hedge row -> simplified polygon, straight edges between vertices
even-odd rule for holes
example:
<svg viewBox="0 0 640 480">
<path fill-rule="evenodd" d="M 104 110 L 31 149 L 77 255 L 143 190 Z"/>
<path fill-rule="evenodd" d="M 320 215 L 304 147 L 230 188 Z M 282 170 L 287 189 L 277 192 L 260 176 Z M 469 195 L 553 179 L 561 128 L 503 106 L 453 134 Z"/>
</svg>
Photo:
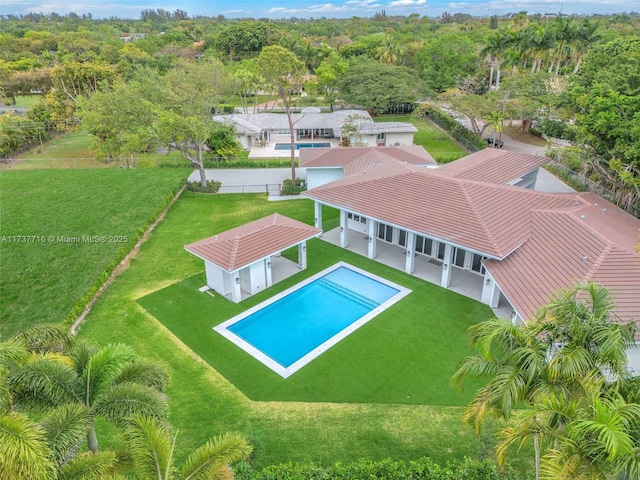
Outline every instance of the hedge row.
<svg viewBox="0 0 640 480">
<path fill-rule="evenodd" d="M 421 104 L 411 115 L 428 118 L 445 130 L 455 139 L 470 151 L 474 152 L 486 148 L 486 142 L 446 113 L 442 112 L 436 105 L 430 104 Z"/>
<path fill-rule="evenodd" d="M 418 460 L 406 462 L 388 459 L 376 461 L 362 459 L 351 463 L 337 463 L 328 467 L 322 467 L 308 463 L 290 463 L 266 467 L 257 473 L 250 465 L 244 463 L 234 467 L 235 480 L 378 480 L 525 480 L 524 476 L 513 474 L 501 473 L 495 464 L 488 460 L 481 461 L 469 460 L 458 463 L 449 463 L 443 466 L 431 459 L 425 457 Z"/>
</svg>

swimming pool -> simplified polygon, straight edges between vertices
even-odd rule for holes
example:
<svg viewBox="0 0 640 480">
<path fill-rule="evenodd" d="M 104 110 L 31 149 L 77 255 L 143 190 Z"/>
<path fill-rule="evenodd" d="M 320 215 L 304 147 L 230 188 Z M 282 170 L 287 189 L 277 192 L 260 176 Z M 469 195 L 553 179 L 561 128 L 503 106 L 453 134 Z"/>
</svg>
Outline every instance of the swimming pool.
<svg viewBox="0 0 640 480">
<path fill-rule="evenodd" d="M 408 294 L 410 290 L 387 280 L 345 263 L 340 262 L 241 314 L 215 327 L 215 330 L 283 377 L 286 378 L 316 358 L 322 353 Z"/>
<path fill-rule="evenodd" d="M 295 150 L 298 150 L 302 148 L 322 148 L 331 147 L 331 143 L 325 142 L 327 143 L 295 143 Z M 291 143 L 276 143 L 274 147 L 275 150 L 290 150 Z"/>
</svg>

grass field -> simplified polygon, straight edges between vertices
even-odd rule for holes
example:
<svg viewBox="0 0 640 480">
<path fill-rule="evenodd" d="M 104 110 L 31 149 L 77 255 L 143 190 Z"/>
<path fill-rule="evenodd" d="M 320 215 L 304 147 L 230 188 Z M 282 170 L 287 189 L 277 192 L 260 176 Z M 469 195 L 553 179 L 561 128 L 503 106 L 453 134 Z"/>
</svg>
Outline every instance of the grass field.
<svg viewBox="0 0 640 480">
<path fill-rule="evenodd" d="M 444 132 L 426 119 L 413 117 L 408 115 L 382 115 L 374 118 L 374 121 L 381 122 L 408 122 L 413 124 L 419 130 L 414 135 L 414 144 L 423 146 L 433 157 L 438 163 L 447 163 L 469 154 L 463 147 Z"/>
<path fill-rule="evenodd" d="M 30 107 L 39 103 L 43 100 L 43 95 L 26 95 L 24 96 L 16 96 L 15 99 L 16 102 L 14 106 L 19 108 Z"/>
<path fill-rule="evenodd" d="M 0 338 L 13 333 L 17 330 L 36 323 L 62 321 L 74 306 L 120 252 L 131 249 L 133 239 L 183 182 L 189 172 L 183 169 L 93 170 L 58 170 L 8 171 L 0 173 L 0 294 L 3 303 L 0 313 Z"/>
<path fill-rule="evenodd" d="M 373 403 L 387 395 L 388 400 L 399 399 L 401 394 L 414 394 L 423 399 L 428 395 L 419 390 L 428 388 L 433 369 L 442 369 L 439 359 L 427 364 L 415 362 L 401 350 L 405 342 L 413 352 L 433 347 L 418 344 L 416 324 L 403 334 L 400 327 L 441 309 L 442 296 L 436 296 L 428 306 L 417 301 L 410 308 L 380 317 L 361 329 L 361 337 L 350 339 L 290 378 L 294 382 L 288 399 L 316 401 L 277 401 L 285 398 L 284 382 L 236 352 L 222 361 L 209 358 L 202 349 L 224 357 L 233 347 L 215 342 L 211 328 L 214 322 L 199 317 L 205 308 L 215 317 L 226 317 L 299 280 L 301 274 L 238 306 L 220 299 L 204 306 L 211 297 L 195 292 L 195 288 L 202 285 L 203 262 L 183 250 L 184 245 L 212 234 L 266 215 L 274 211 L 310 223 L 313 215 L 312 203 L 302 200 L 268 203 L 262 195 L 211 196 L 183 194 L 131 263 L 95 305 L 80 333 L 82 337 L 101 343 L 126 342 L 142 355 L 159 359 L 168 366 L 172 378 L 169 390 L 171 423 L 183 433 L 178 437 L 177 456 L 181 457 L 216 433 L 236 429 L 247 434 L 255 448 L 253 462 L 258 467 L 280 462 L 309 460 L 322 464 L 365 458 L 411 459 L 426 455 L 443 462 L 467 457 L 484 458 L 492 455 L 493 429 L 491 423 L 480 437 L 475 437 L 471 428 L 461 424 L 461 407 L 412 405 L 411 398 L 396 404 Z M 364 258 L 342 252 L 354 265 L 364 265 L 420 292 L 420 281 L 370 262 Z M 310 250 L 309 274 L 334 260 L 335 248 L 316 242 Z M 472 313 L 463 314 L 463 319 L 450 318 L 452 335 L 459 339 L 466 325 L 487 315 L 485 307 L 463 303 L 464 307 L 477 313 L 475 320 Z M 454 401 L 454 393 L 442 382 L 446 376 L 443 372 L 439 384 L 447 393 L 434 393 L 433 403 L 461 404 L 466 396 Z M 171 311 L 171 322 L 161 323 L 138 304 L 138 299 L 149 306 L 160 305 L 165 312 Z M 106 427 L 101 431 L 104 446 L 117 444 L 117 440 Z M 335 211 L 324 211 L 325 229 L 337 224 Z M 404 375 L 419 381 L 417 385 L 394 383 L 394 377 Z M 374 386 L 366 384 L 386 361 L 389 365 L 379 372 L 380 377 Z M 442 348 L 463 351 L 464 345 L 452 347 L 441 337 Z M 252 401 L 236 386 L 236 382 L 253 397 L 271 401 Z M 341 394 L 338 387 L 350 384 L 349 390 Z M 458 354 L 445 354 L 449 362 Z M 405 314 L 412 315 L 413 320 L 402 319 Z M 422 340 L 430 327 L 425 324 Z M 383 392 L 391 384 L 393 393 Z M 428 355 L 420 352 L 421 361 Z M 349 369 L 350 362 L 359 368 Z"/>
</svg>

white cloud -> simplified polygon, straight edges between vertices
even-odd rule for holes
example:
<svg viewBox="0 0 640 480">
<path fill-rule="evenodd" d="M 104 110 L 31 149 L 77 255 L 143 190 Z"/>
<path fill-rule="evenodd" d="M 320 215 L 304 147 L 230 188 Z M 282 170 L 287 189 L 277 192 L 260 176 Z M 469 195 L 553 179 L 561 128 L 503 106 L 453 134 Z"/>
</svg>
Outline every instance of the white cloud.
<svg viewBox="0 0 640 480">
<path fill-rule="evenodd" d="M 350 8 L 345 6 L 340 6 L 333 4 L 321 4 L 317 5 L 313 5 L 307 6 L 303 8 L 296 8 L 274 7 L 267 10 L 267 13 L 276 14 L 288 14 L 311 13 L 323 13 L 342 12 L 350 10 Z"/>
<path fill-rule="evenodd" d="M 426 5 L 427 1 L 428 0 L 396 0 L 391 2 L 390 1 L 389 6 L 394 7 L 410 7 Z"/>
</svg>

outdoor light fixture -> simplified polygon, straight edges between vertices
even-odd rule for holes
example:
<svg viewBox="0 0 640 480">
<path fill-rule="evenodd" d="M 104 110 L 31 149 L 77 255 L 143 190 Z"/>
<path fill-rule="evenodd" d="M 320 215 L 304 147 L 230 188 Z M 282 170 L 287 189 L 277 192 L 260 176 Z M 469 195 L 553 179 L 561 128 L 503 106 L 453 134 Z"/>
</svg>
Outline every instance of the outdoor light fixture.
<svg viewBox="0 0 640 480">
<path fill-rule="evenodd" d="M 485 282 L 486 285 L 488 286 L 490 284 L 490 280 L 488 277 Z"/>
<path fill-rule="evenodd" d="M 271 261 L 268 261 L 267 264 L 267 268 L 271 268 Z"/>
<path fill-rule="evenodd" d="M 238 284 L 240 283 L 240 281 L 239 277 L 236 277 L 235 279 L 235 283 Z"/>
<path fill-rule="evenodd" d="M 343 232 L 344 231 L 344 227 L 342 226 L 340 226 L 340 231 Z"/>
</svg>

